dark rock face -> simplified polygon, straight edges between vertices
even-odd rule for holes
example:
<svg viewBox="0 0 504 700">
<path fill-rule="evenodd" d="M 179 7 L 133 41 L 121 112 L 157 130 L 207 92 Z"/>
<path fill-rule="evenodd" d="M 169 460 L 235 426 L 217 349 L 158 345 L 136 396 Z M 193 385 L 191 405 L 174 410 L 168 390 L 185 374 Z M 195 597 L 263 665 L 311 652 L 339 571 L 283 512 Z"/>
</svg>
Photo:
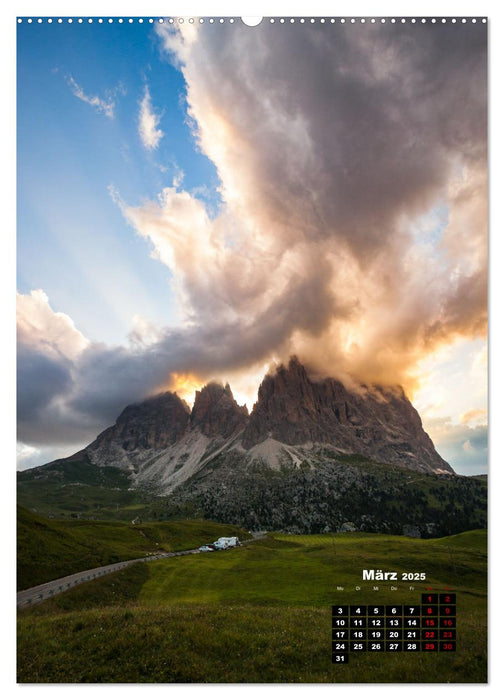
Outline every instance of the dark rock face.
<svg viewBox="0 0 504 700">
<path fill-rule="evenodd" d="M 311 440 L 317 440 L 322 434 L 318 421 L 319 415 L 316 397 L 313 385 L 309 380 L 305 368 L 293 357 L 287 369 L 282 365 L 277 370 L 275 375 L 266 375 L 259 388 L 258 400 L 253 409 L 242 443 L 245 448 L 249 449 L 269 437 L 288 444 L 301 444 Z"/>
<path fill-rule="evenodd" d="M 296 358 L 291 358 L 288 367 L 281 366 L 274 376 L 267 375 L 260 386 L 258 397 L 243 437 L 243 448 L 249 449 L 269 437 L 289 445 L 299 445 L 309 443 L 326 443 L 351 453 L 361 454 L 371 459 L 428 471 L 440 469 L 452 472 L 451 468 L 437 453 L 431 440 L 422 427 L 420 416 L 408 400 L 401 388 L 361 387 L 358 394 L 348 391 L 341 382 L 331 378 L 316 382 L 310 380 L 304 368 Z"/>
<path fill-rule="evenodd" d="M 191 416 L 191 428 L 199 428 L 204 435 L 211 438 L 220 436 L 227 439 L 245 427 L 248 420 L 248 411 L 246 406 L 240 407 L 235 400 L 228 383 L 225 387 L 215 383 L 210 383 L 201 390 L 196 392 L 195 401 Z"/>
<path fill-rule="evenodd" d="M 142 465 L 155 461 L 158 455 L 172 447 L 176 452 L 182 442 L 187 445 L 183 453 L 189 455 L 191 445 L 196 445 L 199 436 L 203 435 L 206 439 L 217 447 L 242 430 L 248 421 L 248 412 L 246 406 L 240 407 L 234 399 L 230 387 L 212 383 L 197 392 L 192 413 L 187 405 L 177 394 L 166 392 L 125 408 L 114 425 L 106 429 L 87 448 L 70 459 L 83 458 L 99 466 L 116 466 L 127 469 L 142 469 Z"/>
<path fill-rule="evenodd" d="M 174 444 L 187 430 L 190 420 L 190 410 L 186 403 L 175 394 L 166 392 L 141 402 L 128 406 L 122 411 L 115 424 L 102 432 L 86 450 L 90 451 L 113 442 L 119 445 L 124 451 L 129 452 L 139 449 L 162 449 Z"/>
</svg>

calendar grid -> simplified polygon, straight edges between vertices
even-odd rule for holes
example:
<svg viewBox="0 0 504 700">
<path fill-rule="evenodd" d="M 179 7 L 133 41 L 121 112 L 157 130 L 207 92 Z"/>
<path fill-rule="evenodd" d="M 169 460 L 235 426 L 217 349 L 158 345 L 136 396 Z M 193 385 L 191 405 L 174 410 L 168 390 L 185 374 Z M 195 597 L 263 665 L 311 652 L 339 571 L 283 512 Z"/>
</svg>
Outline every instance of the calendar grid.
<svg viewBox="0 0 504 700">
<path fill-rule="evenodd" d="M 456 652 L 456 593 L 434 593 L 428 592 L 421 595 L 420 604 L 390 605 L 333 605 L 332 610 L 332 663 L 349 663 L 350 653 L 377 652 Z"/>
</svg>

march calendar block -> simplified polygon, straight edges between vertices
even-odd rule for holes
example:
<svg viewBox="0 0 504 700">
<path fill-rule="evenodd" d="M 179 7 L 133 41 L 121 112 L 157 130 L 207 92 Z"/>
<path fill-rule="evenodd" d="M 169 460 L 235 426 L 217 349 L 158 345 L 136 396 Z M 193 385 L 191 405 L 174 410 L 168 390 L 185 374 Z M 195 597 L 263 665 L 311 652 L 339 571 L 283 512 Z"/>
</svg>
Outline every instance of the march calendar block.
<svg viewBox="0 0 504 700">
<path fill-rule="evenodd" d="M 332 607 L 332 663 L 347 664 L 354 653 L 392 653 L 417 652 L 421 653 L 456 652 L 456 595 L 452 593 L 440 593 L 428 592 L 422 594 L 420 599 L 407 604 L 372 605 L 366 604 L 348 605 L 336 605 Z"/>
</svg>

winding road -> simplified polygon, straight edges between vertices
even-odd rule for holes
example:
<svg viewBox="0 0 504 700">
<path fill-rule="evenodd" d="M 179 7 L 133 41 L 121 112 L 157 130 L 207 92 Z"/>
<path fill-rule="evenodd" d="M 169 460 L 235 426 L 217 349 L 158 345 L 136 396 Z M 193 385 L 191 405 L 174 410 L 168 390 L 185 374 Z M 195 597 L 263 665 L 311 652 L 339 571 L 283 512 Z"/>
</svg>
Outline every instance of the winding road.
<svg viewBox="0 0 504 700">
<path fill-rule="evenodd" d="M 79 584 L 122 569 L 138 562 L 143 562 L 172 557 L 193 554 L 199 554 L 199 549 L 191 549 L 184 551 L 156 554 L 145 557 L 119 562 L 76 573 L 21 591 L 17 592 L 17 609 L 24 608 L 34 605 L 65 591 Z"/>
<path fill-rule="evenodd" d="M 155 554 L 140 558 L 118 562 L 111 564 L 76 573 L 17 592 L 17 608 L 19 609 L 28 607 L 34 605 L 57 595 L 79 584 L 119 570 L 138 562 L 144 562 L 173 557 L 194 554 L 200 554 L 199 548 L 181 551 Z M 240 546 L 258 539 L 262 539 L 267 535 L 266 531 L 252 532 L 252 539 L 244 540 L 240 542 Z"/>
</svg>

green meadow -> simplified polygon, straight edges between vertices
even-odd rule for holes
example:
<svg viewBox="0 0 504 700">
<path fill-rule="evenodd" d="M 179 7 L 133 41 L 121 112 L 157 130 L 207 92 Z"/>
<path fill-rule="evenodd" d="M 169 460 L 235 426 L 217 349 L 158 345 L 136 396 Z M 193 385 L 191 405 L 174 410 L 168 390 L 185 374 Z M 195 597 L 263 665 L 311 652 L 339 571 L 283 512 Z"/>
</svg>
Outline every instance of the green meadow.
<svg viewBox="0 0 504 700">
<path fill-rule="evenodd" d="M 486 683 L 486 531 L 474 531 L 439 539 L 423 540 L 394 536 L 359 533 L 295 536 L 274 533 L 238 549 L 136 564 L 124 570 L 81 585 L 42 604 L 18 613 L 18 682 L 30 682 L 331 682 Z M 457 651 L 453 653 L 352 653 L 348 665 L 331 664 L 331 605 L 339 603 L 418 603 L 427 584 L 437 591 L 449 585 L 457 594 Z M 426 583 L 396 582 L 397 592 L 382 583 L 375 592 L 370 581 L 362 582 L 362 568 L 379 568 L 389 571 L 427 572 Z"/>
<path fill-rule="evenodd" d="M 18 507 L 17 518 L 17 590 L 21 590 L 83 570 L 130 559 L 143 557 L 154 552 L 168 552 L 194 548 L 223 536 L 236 535 L 242 540 L 251 536 L 246 531 L 237 527 L 199 520 L 148 522 L 137 525 L 121 522 L 51 519 L 33 513 L 22 507 Z"/>
</svg>

